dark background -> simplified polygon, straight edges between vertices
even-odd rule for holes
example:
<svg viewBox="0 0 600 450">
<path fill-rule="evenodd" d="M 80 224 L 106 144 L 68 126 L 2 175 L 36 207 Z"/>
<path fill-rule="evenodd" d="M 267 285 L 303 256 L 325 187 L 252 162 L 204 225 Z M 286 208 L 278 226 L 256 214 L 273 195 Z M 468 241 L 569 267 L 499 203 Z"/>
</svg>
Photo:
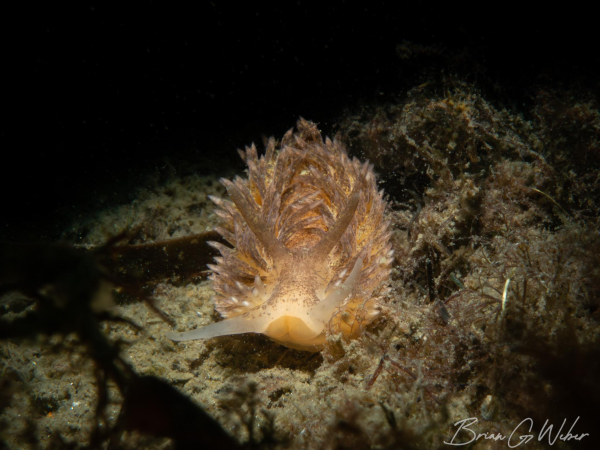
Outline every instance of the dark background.
<svg viewBox="0 0 600 450">
<path fill-rule="evenodd" d="M 153 177 L 193 168 L 202 172 L 222 173 L 229 167 L 242 167 L 236 149 L 267 135 L 281 136 L 300 116 L 316 122 L 328 134 L 344 110 L 410 89 L 417 78 L 415 65 L 400 59 L 395 48 L 405 40 L 424 45 L 438 45 L 450 52 L 473 51 L 472 56 L 518 105 L 527 105 L 531 86 L 544 76 L 560 83 L 582 75 L 595 76 L 599 42 L 593 13 L 578 5 L 522 10 L 526 4 L 480 3 L 476 9 L 445 1 L 444 6 L 415 2 L 362 3 L 333 2 L 326 6 L 303 2 L 280 2 L 280 6 L 237 5 L 216 2 L 199 2 L 193 7 L 171 7 L 161 3 L 84 3 L 39 9 L 31 3 L 19 11 L 3 11 L 0 47 L 2 83 L 0 145 L 2 156 L 2 208 L 0 214 L 0 238 L 14 240 L 55 239 L 72 217 L 115 202 L 126 201 L 136 187 Z M 472 81 L 477 81 L 478 73 L 471 73 Z"/>
</svg>

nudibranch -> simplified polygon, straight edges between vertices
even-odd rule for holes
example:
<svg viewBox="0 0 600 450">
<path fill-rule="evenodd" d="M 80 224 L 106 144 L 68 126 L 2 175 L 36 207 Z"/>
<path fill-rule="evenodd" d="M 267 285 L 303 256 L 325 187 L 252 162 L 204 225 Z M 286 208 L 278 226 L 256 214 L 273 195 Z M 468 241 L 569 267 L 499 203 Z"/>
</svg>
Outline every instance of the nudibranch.
<svg viewBox="0 0 600 450">
<path fill-rule="evenodd" d="M 211 197 L 218 208 L 216 212 L 224 224 L 216 229 L 234 248 L 215 242 L 209 243 L 222 254 L 215 258 L 217 265 L 209 265 L 213 289 L 217 294 L 213 297 L 215 308 L 225 320 L 183 333 L 168 333 L 168 338 L 177 341 L 204 339 L 218 336 L 259 332 L 288 347 L 317 352 L 325 345 L 327 332 L 340 333 L 349 338 L 355 337 L 378 316 L 382 297 L 388 292 L 393 254 L 390 241 L 390 223 L 383 218 L 386 205 L 382 191 L 378 191 L 372 165 L 349 158 L 345 148 L 337 139 L 324 141 L 314 123 L 300 119 L 297 126 L 299 132 L 287 131 L 279 146 L 272 137 L 268 142 L 265 155 L 259 158 L 254 144 L 239 153 L 247 164 L 248 179 L 221 180 L 232 201 Z"/>
</svg>

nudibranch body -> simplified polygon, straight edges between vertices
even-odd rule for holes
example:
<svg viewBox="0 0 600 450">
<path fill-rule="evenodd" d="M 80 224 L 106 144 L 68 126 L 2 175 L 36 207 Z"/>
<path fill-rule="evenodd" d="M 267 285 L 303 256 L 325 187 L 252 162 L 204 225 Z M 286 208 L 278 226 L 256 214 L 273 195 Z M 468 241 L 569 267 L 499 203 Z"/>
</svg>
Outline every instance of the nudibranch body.
<svg viewBox="0 0 600 450">
<path fill-rule="evenodd" d="M 279 147 L 273 137 L 268 141 L 266 155 L 259 158 L 254 145 L 239 153 L 248 165 L 248 179 L 222 180 L 232 201 L 211 197 L 219 208 L 216 212 L 223 222 L 223 226 L 216 229 L 234 248 L 214 242 L 210 244 L 222 254 L 211 266 L 215 308 L 226 319 L 189 332 L 167 334 L 170 339 L 178 341 L 210 338 L 218 336 L 247 333 L 261 333 L 286 346 L 302 350 L 317 351 L 325 344 L 327 330 L 354 338 L 378 316 L 380 298 L 387 293 L 393 255 L 391 248 L 389 222 L 384 220 L 385 203 L 382 191 L 378 192 L 374 173 L 370 165 L 348 157 L 346 150 L 339 141 L 322 138 L 315 124 L 301 119 L 298 123 L 298 133 L 287 131 Z"/>
</svg>

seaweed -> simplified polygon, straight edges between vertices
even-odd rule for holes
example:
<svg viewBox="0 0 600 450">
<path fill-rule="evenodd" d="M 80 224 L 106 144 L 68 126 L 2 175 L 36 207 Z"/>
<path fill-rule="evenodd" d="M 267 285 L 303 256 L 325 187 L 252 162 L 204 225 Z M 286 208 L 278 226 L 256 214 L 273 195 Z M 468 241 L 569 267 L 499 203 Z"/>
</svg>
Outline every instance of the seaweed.
<svg viewBox="0 0 600 450">
<path fill-rule="evenodd" d="M 85 357 L 94 361 L 93 369 L 97 388 L 96 412 L 87 448 L 96 448 L 107 439 L 115 443 L 123 432 L 136 430 L 147 435 L 172 438 L 176 448 L 195 448 L 199 445 L 239 448 L 238 444 L 207 414 L 196 404 L 161 379 L 151 376 L 140 376 L 119 354 L 119 343 L 111 343 L 101 329 L 101 323 L 106 321 L 121 322 L 138 330 L 137 325 L 108 311 L 111 301 L 111 295 L 107 283 L 117 278 L 100 261 L 127 255 L 130 265 L 132 253 L 139 252 L 148 260 L 148 250 L 144 247 L 119 247 L 114 245 L 128 236 L 119 235 L 102 247 L 92 252 L 62 244 L 22 244 L 0 243 L 0 271 L 2 275 L 0 293 L 21 292 L 34 303 L 21 317 L 10 320 L 0 319 L 0 339 L 6 342 L 44 335 L 76 335 L 76 346 L 83 346 Z M 108 382 L 115 382 L 123 398 L 122 408 L 115 425 L 107 427 Z M 50 415 L 59 407 L 53 397 L 38 397 L 34 399 L 41 414 Z M 15 376 L 12 381 L 3 381 L 3 392 L 13 395 L 19 384 L 26 388 L 27 383 L 20 377 L 18 372 L 13 372 Z M 24 435 L 32 448 L 39 446 L 32 431 L 36 427 L 34 419 L 29 419 Z M 184 253 L 182 245 L 189 244 L 192 249 L 201 238 L 197 236 L 192 239 L 175 240 L 172 248 Z M 62 448 L 75 447 L 66 443 L 59 434 L 53 437 L 54 445 Z M 168 254 L 169 243 L 162 242 L 159 248 Z M 63 339 L 63 352 L 73 351 Z M 2 406 L 6 406 L 9 400 L 3 397 Z M 4 375 L 11 364 L 4 364 Z"/>
</svg>

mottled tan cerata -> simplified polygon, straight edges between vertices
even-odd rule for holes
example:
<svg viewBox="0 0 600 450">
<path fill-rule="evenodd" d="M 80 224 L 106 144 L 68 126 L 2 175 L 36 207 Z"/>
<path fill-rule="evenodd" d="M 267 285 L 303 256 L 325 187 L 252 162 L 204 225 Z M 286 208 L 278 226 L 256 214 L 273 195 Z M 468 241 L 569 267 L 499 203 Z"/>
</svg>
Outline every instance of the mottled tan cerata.
<svg viewBox="0 0 600 450">
<path fill-rule="evenodd" d="M 167 334 L 170 339 L 179 341 L 210 338 L 223 335 L 247 333 L 261 333 L 286 346 L 303 350 L 318 351 L 325 342 L 325 331 L 339 332 L 348 337 L 356 337 L 379 313 L 378 300 L 387 292 L 393 254 L 391 249 L 389 225 L 383 216 L 386 205 L 382 193 L 378 191 L 372 166 L 350 158 L 341 143 L 336 140 L 323 140 L 315 124 L 301 119 L 298 123 L 298 132 L 288 131 L 278 146 L 273 137 L 268 141 L 266 155 L 259 158 L 254 145 L 240 152 L 248 167 L 248 179 L 221 180 L 232 201 L 212 197 L 223 225 L 216 229 L 234 248 L 214 242 L 210 244 L 221 252 L 216 265 L 211 265 L 215 308 L 226 320 L 187 332 Z"/>
</svg>

